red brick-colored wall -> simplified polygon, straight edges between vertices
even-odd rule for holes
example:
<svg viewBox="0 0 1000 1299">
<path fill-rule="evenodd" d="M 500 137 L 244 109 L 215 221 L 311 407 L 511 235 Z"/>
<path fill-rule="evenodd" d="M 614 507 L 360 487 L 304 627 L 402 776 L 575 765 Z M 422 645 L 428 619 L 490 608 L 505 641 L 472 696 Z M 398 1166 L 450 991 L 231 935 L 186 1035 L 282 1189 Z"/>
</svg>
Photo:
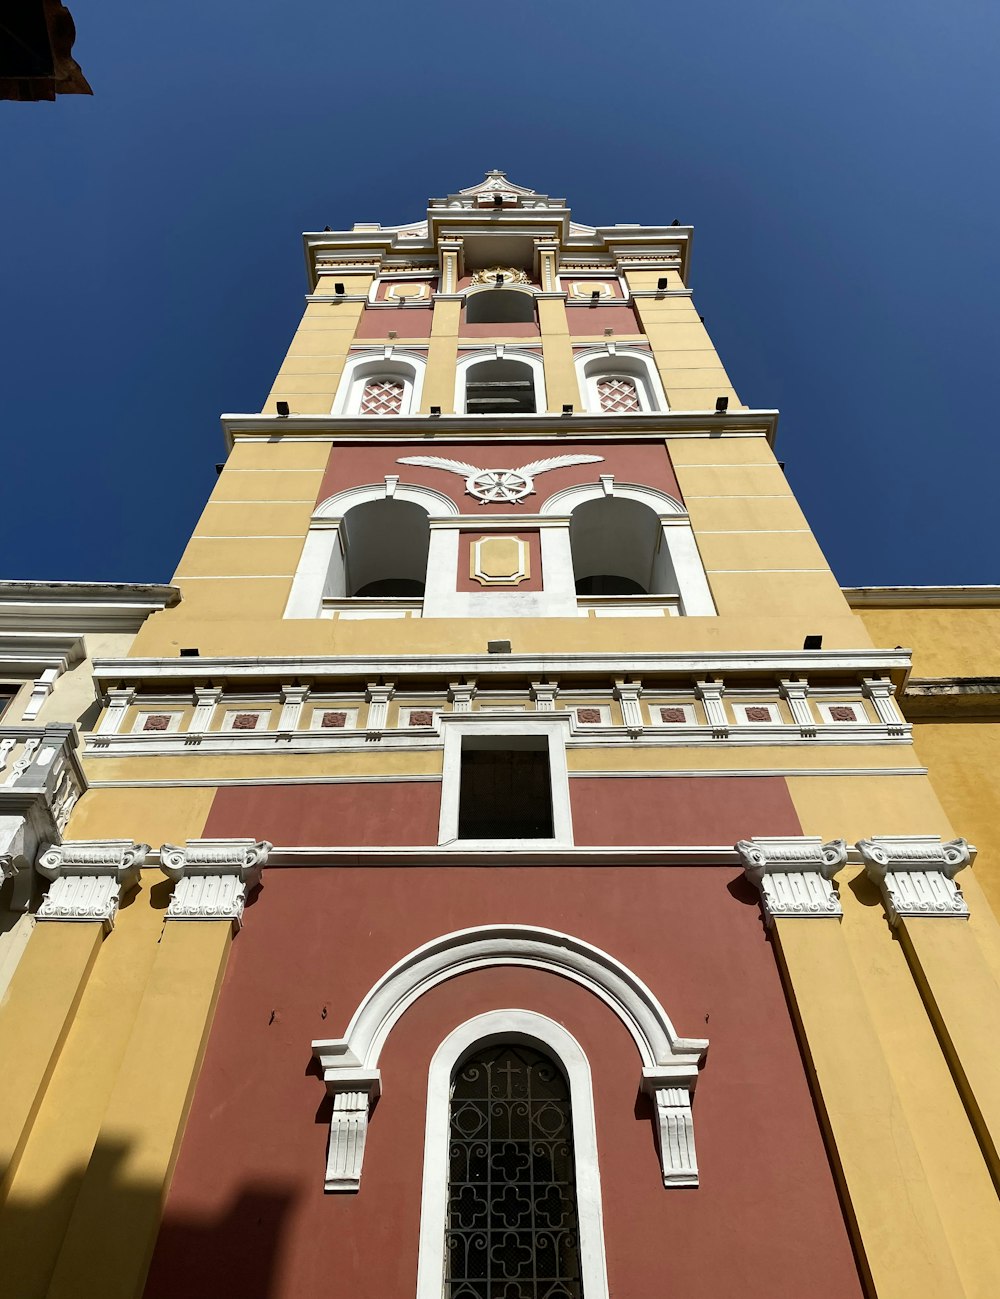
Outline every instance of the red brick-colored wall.
<svg viewBox="0 0 1000 1299">
<path fill-rule="evenodd" d="M 593 1072 L 610 1288 L 615 1299 L 686 1293 L 709 1299 L 860 1299 L 860 1286 L 773 956 L 765 937 L 754 892 L 734 868 L 420 868 L 270 868 L 233 949 L 152 1266 L 145 1299 L 215 1299 L 222 1293 L 281 1299 L 372 1299 L 413 1296 L 416 1271 L 427 1071 L 436 1046 L 455 1026 L 484 1011 L 513 1007 L 539 1011 L 565 1025 L 584 1047 Z M 380 1058 L 384 1093 L 371 1119 L 361 1193 L 326 1197 L 322 1190 L 329 1105 L 309 1052 L 312 1038 L 340 1036 L 365 992 L 403 954 L 445 932 L 496 922 L 533 924 L 575 934 L 629 965 L 662 1001 L 679 1034 L 708 1037 L 712 1043 L 694 1103 L 701 1187 L 666 1191 L 661 1184 L 649 1104 L 639 1095 L 640 1059 L 628 1032 L 604 1003 L 583 988 L 544 971 L 502 967 L 465 974 L 432 989 L 403 1014 Z"/>
</svg>

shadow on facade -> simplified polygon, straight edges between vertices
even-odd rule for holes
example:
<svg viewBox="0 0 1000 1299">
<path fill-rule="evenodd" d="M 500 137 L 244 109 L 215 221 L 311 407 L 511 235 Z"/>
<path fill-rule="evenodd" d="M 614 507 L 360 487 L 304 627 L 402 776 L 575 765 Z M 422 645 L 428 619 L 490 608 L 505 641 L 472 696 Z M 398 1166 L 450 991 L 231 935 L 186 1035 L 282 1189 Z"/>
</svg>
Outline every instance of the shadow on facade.
<svg viewBox="0 0 1000 1299">
<path fill-rule="evenodd" d="M 99 1141 L 87 1165 L 66 1176 L 42 1198 L 18 1197 L 16 1179 L 10 1196 L 0 1211 L 0 1293 L 13 1299 L 44 1299 L 54 1279 L 60 1295 L 98 1296 L 142 1294 L 147 1299 L 219 1299 L 220 1295 L 239 1294 L 242 1299 L 268 1299 L 277 1289 L 276 1271 L 286 1219 L 294 1197 L 289 1190 L 264 1184 L 248 1186 L 214 1214 L 163 1213 L 163 1187 L 138 1181 L 128 1173 L 129 1144 Z M 152 1261 L 144 1291 L 140 1280 L 152 1253 Z"/>
</svg>

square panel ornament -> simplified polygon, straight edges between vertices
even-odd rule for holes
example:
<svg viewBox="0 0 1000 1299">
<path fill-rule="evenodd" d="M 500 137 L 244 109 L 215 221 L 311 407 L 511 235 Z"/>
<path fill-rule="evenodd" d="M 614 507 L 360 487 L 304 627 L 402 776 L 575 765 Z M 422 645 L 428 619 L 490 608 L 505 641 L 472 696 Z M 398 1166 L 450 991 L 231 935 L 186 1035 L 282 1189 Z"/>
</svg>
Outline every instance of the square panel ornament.
<svg viewBox="0 0 1000 1299">
<path fill-rule="evenodd" d="M 506 534 L 483 537 L 471 543 L 470 566 L 470 576 L 484 586 L 516 586 L 530 577 L 530 547 L 526 540 L 515 535 Z"/>
</svg>

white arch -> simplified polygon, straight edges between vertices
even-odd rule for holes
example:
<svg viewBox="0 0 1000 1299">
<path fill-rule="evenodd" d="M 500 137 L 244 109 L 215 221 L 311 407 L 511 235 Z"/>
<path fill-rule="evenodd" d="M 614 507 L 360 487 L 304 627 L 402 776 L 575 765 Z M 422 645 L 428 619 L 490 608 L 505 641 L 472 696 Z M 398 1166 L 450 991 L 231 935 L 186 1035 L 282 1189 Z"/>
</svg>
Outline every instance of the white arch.
<svg viewBox="0 0 1000 1299">
<path fill-rule="evenodd" d="M 467 375 L 470 367 L 485 362 L 500 359 L 526 364 L 531 370 L 534 384 L 536 414 L 547 412 L 547 402 L 542 357 L 507 346 L 502 346 L 502 353 L 498 355 L 498 344 L 465 355 L 456 365 L 454 408 L 457 413 L 463 413 L 465 409 Z M 520 415 L 516 418 L 524 418 Z"/>
<path fill-rule="evenodd" d="M 316 618 L 320 616 L 324 597 L 346 597 L 344 566 L 345 543 L 340 522 L 344 515 L 355 506 L 387 499 L 390 495 L 390 486 L 384 482 L 352 488 L 326 498 L 313 513 L 283 616 L 287 618 Z M 458 516 L 461 512 L 451 499 L 435 489 L 411 484 L 395 484 L 391 491 L 392 499 L 412 503 L 424 509 L 430 518 Z"/>
<path fill-rule="evenodd" d="M 580 391 L 583 396 L 586 410 L 593 413 L 603 413 L 596 388 L 598 378 L 625 375 L 638 381 L 636 386 L 640 404 L 644 411 L 667 411 L 669 407 L 659 374 L 652 356 L 643 350 L 616 346 L 613 354 L 605 347 L 590 349 L 576 354 L 575 363 Z"/>
<path fill-rule="evenodd" d="M 542 1049 L 562 1066 L 569 1084 L 572 1120 L 582 1289 L 587 1299 L 607 1299 L 608 1290 L 599 1163 L 591 1073 L 587 1057 L 575 1038 L 554 1020 L 531 1011 L 512 1009 L 482 1014 L 463 1023 L 445 1038 L 433 1057 L 429 1071 L 416 1299 L 442 1299 L 445 1283 L 445 1256 L 449 1171 L 450 1101 L 452 1075 L 457 1065 L 473 1047 L 498 1041 L 523 1043 Z"/>
<path fill-rule="evenodd" d="M 668 494 L 646 486 L 615 481 L 612 494 L 644 504 L 659 516 L 680 516 L 687 519 L 687 512 L 681 502 Z M 546 499 L 539 508 L 539 515 L 567 515 L 584 502 L 603 499 L 606 493 L 602 483 L 585 483 L 562 489 Z"/>
<path fill-rule="evenodd" d="M 693 1077 L 708 1046 L 707 1040 L 679 1038 L 656 996 L 628 967 L 600 949 L 570 935 L 539 927 L 507 924 L 461 930 L 439 937 L 411 952 L 384 974 L 365 996 L 352 1019 L 344 1039 L 313 1044 L 327 1069 L 376 1069 L 382 1048 L 396 1022 L 419 997 L 439 984 L 464 972 L 501 965 L 523 966 L 547 971 L 578 983 L 605 1002 L 621 1020 L 633 1038 L 644 1068 L 671 1066 Z"/>
<path fill-rule="evenodd" d="M 663 533 L 663 543 L 666 547 L 677 583 L 682 613 L 687 616 L 714 616 L 717 612 L 688 515 L 683 505 L 669 494 L 646 486 L 613 481 L 613 496 L 634 501 L 648 507 L 658 515 Z M 603 483 L 581 484 L 558 491 L 544 501 L 538 510 L 540 515 L 566 516 L 586 502 L 604 499 L 606 492 Z"/>
<path fill-rule="evenodd" d="M 401 416 L 418 411 L 426 366 L 426 358 L 417 353 L 401 351 L 391 347 L 391 355 L 387 358 L 382 351 L 378 353 L 365 352 L 352 357 L 346 362 L 332 408 L 333 415 L 358 415 L 365 382 L 370 378 L 382 376 L 401 379 L 404 389 Z"/>
</svg>

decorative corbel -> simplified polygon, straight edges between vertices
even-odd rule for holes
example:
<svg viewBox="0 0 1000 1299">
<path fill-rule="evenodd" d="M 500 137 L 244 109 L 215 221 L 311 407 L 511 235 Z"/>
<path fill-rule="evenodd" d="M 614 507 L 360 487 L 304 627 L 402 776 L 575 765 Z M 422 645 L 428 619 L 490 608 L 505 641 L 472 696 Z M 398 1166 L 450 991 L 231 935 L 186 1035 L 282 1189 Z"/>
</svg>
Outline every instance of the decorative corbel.
<svg viewBox="0 0 1000 1299">
<path fill-rule="evenodd" d="M 712 730 L 713 738 L 727 738 L 729 734 L 729 724 L 723 700 L 724 683 L 712 680 L 696 681 L 695 690 L 696 697 L 702 702 L 708 724 Z"/>
<path fill-rule="evenodd" d="M 655 1107 L 658 1143 L 664 1187 L 698 1186 L 699 1177 L 695 1147 L 692 1102 L 696 1071 L 687 1076 L 679 1075 L 675 1069 L 648 1067 L 642 1070 L 642 1091 L 650 1097 Z"/>
<path fill-rule="evenodd" d="M 356 1193 L 360 1187 L 369 1116 L 381 1093 L 381 1077 L 379 1069 L 369 1069 L 347 1063 L 346 1043 L 342 1041 L 315 1041 L 312 1045 L 314 1056 L 320 1061 L 327 1090 L 333 1101 L 324 1190 L 336 1193 Z"/>
<path fill-rule="evenodd" d="M 534 704 L 535 711 L 555 711 L 555 701 L 559 691 L 559 686 L 557 682 L 531 682 L 530 689 L 530 697 Z"/>
<path fill-rule="evenodd" d="M 874 836 L 857 842 L 857 847 L 864 860 L 868 875 L 879 886 L 890 923 L 893 927 L 905 918 L 943 917 L 969 919 L 969 908 L 954 876 L 971 862 L 976 851 L 961 837 L 944 843 L 939 836 Z"/>
<path fill-rule="evenodd" d="M 241 927 L 246 898 L 260 884 L 262 870 L 272 846 L 268 841 L 233 838 L 188 840 L 184 847 L 164 843 L 160 850 L 160 868 L 175 884 L 165 918 L 169 921 L 202 921 L 229 920 L 236 932 Z"/>
<path fill-rule="evenodd" d="M 843 912 L 831 879 L 847 860 L 847 846 L 844 840 L 832 840 L 824 844 L 819 836 L 795 836 L 791 837 L 756 837 L 738 842 L 735 846 L 743 860 L 746 877 L 759 889 L 766 923 L 770 927 L 776 918 L 788 917 L 807 918 L 841 918 Z"/>
<path fill-rule="evenodd" d="M 386 726 L 388 714 L 388 705 L 394 693 L 394 685 L 369 682 L 366 691 L 366 699 L 369 705 L 366 726 L 366 730 L 370 739 L 379 739 Z"/>
<path fill-rule="evenodd" d="M 808 681 L 804 679 L 786 679 L 779 682 L 781 695 L 788 703 L 794 722 L 799 728 L 800 735 L 804 738 L 815 738 L 818 730 L 808 700 L 809 688 Z"/>
<path fill-rule="evenodd" d="M 472 679 L 459 682 L 450 682 L 448 689 L 448 698 L 454 712 L 470 712 L 472 708 L 472 702 L 477 692 L 476 680 Z"/>
<path fill-rule="evenodd" d="M 35 916 L 37 921 L 101 921 L 107 933 L 112 929 L 120 900 L 138 885 L 142 865 L 150 845 L 123 839 L 100 840 L 70 841 L 48 848 L 37 860 L 37 871 L 52 882 Z"/>
</svg>

